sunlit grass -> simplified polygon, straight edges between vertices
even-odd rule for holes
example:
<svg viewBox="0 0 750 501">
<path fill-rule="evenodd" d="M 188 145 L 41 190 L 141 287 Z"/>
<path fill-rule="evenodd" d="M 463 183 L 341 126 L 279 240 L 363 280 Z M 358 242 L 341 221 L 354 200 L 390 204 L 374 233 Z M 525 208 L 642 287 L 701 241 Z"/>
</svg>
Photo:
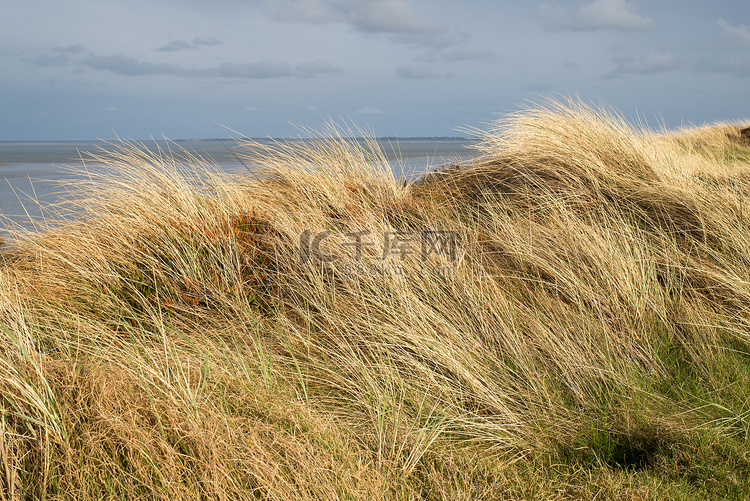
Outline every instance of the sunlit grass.
<svg viewBox="0 0 750 501">
<path fill-rule="evenodd" d="M 548 102 L 508 116 L 484 134 L 475 160 L 409 184 L 393 177 L 375 141 L 349 142 L 352 131 L 330 128 L 320 140 L 248 148 L 248 160 L 264 168 L 242 177 L 220 173 L 210 161 L 179 151 L 154 151 L 126 142 L 114 153 L 90 156 L 91 183 L 78 185 L 75 221 L 53 221 L 43 234 L 17 234 L 0 267 L 0 489 L 8 498 L 499 499 L 665 499 L 745 498 L 750 495 L 750 323 L 749 142 L 741 127 L 729 124 L 659 133 L 634 128 L 616 113 L 573 102 Z"/>
</svg>

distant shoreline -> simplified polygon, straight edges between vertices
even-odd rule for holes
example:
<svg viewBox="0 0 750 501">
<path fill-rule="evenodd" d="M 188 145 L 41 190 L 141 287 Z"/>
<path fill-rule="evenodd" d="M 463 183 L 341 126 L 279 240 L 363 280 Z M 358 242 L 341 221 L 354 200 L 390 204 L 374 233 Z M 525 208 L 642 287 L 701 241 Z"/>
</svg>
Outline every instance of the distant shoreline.
<svg viewBox="0 0 750 501">
<path fill-rule="evenodd" d="M 271 147 L 275 144 L 302 144 L 326 139 L 323 138 L 267 139 L 198 139 L 137 141 L 133 140 L 113 141 L 30 141 L 26 142 L 0 141 L 0 163 L 4 169 L 7 165 L 36 163 L 41 164 L 78 164 L 92 153 L 96 155 L 116 151 L 121 148 L 135 148 L 147 150 L 153 153 L 163 151 L 177 156 L 192 155 L 221 164 L 233 164 L 241 163 L 238 156 L 260 148 Z M 412 138 L 383 137 L 375 139 L 374 143 L 389 160 L 429 156 L 441 157 L 467 153 L 467 148 L 477 144 L 477 139 L 451 138 L 447 137 L 437 138 L 426 137 Z M 365 147 L 374 140 L 367 138 L 345 138 L 347 142 L 358 143 Z"/>
<path fill-rule="evenodd" d="M 316 137 L 275 137 L 205 138 L 183 138 L 179 139 L 163 138 L 151 138 L 142 139 L 89 139 L 67 140 L 48 139 L 42 140 L 0 140 L 0 145 L 6 144 L 27 144 L 50 143 L 108 143 L 115 144 L 132 142 L 137 143 L 164 142 L 163 141 L 178 143 L 181 142 L 204 142 L 255 141 L 264 142 L 269 141 L 273 142 L 278 141 L 297 141 L 301 140 L 306 141 L 321 139 Z M 476 141 L 477 137 L 445 136 L 411 136 L 407 137 L 391 136 L 375 137 L 374 139 L 380 141 L 440 141 L 444 140 L 455 141 Z M 345 138 L 355 140 L 371 139 L 365 137 L 358 136 Z"/>
</svg>

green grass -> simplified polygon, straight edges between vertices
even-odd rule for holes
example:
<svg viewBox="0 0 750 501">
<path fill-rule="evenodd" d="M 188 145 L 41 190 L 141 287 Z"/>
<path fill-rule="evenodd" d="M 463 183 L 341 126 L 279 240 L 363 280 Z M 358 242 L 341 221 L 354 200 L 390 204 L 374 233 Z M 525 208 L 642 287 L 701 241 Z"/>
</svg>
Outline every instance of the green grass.
<svg viewBox="0 0 750 501">
<path fill-rule="evenodd" d="M 124 143 L 116 153 L 90 156 L 92 180 L 74 200 L 76 221 L 55 221 L 41 234 L 12 233 L 0 262 L 0 492 L 9 499 L 618 499 L 747 499 L 750 493 L 750 237 L 747 233 L 750 147 L 738 126 L 730 124 L 663 132 L 636 129 L 615 113 L 571 102 L 546 102 L 508 116 L 484 133 L 474 161 L 405 185 L 390 174 L 374 141 L 350 142 L 349 131 L 330 128 L 322 139 L 263 147 L 247 145 L 264 171 L 245 177 L 214 173 L 209 162 L 180 152 L 152 153 L 138 144 Z M 434 230 L 455 238 L 455 255 L 439 246 L 422 255 L 423 232 Z M 324 230 L 331 232 L 313 249 L 311 239 Z"/>
</svg>

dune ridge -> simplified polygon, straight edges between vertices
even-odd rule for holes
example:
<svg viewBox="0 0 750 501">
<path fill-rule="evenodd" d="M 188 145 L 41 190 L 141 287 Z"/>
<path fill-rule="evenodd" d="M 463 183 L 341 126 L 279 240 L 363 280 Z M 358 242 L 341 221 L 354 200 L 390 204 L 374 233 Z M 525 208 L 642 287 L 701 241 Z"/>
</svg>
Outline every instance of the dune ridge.
<svg viewBox="0 0 750 501">
<path fill-rule="evenodd" d="M 743 499 L 750 495 L 750 231 L 750 151 L 746 124 L 723 124 L 658 132 L 632 125 L 612 110 L 571 100 L 542 102 L 508 115 L 482 133 L 475 160 L 406 183 L 394 178 L 376 141 L 346 142 L 349 131 L 332 126 L 317 142 L 253 145 L 248 161 L 265 165 L 258 175 L 233 176 L 199 168 L 206 160 L 179 151 L 151 152 L 128 143 L 90 160 L 107 167 L 75 196 L 76 220 L 54 221 L 54 207 L 46 233 L 15 235 L 18 243 L 0 257 L 0 489 L 7 498 L 296 499 Z"/>
</svg>

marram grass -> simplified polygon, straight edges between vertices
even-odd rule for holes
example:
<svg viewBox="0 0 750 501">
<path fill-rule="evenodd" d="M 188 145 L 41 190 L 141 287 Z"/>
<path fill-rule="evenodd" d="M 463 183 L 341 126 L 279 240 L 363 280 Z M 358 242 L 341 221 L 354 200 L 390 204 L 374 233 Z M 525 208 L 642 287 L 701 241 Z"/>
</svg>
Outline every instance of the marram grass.
<svg viewBox="0 0 750 501">
<path fill-rule="evenodd" d="M 7 499 L 713 499 L 750 497 L 750 130 L 731 124 L 658 133 L 633 127 L 615 113 L 573 102 L 545 102 L 506 117 L 483 135 L 475 160 L 406 185 L 382 168 L 384 157 L 374 142 L 353 143 L 335 129 L 318 141 L 277 145 L 261 153 L 262 171 L 237 178 L 217 173 L 209 161 L 173 151 L 153 153 L 136 144 L 123 143 L 116 153 L 91 156 L 92 183 L 75 197 L 75 221 L 57 221 L 39 235 L 14 234 L 0 261 L 0 492 Z"/>
</svg>

